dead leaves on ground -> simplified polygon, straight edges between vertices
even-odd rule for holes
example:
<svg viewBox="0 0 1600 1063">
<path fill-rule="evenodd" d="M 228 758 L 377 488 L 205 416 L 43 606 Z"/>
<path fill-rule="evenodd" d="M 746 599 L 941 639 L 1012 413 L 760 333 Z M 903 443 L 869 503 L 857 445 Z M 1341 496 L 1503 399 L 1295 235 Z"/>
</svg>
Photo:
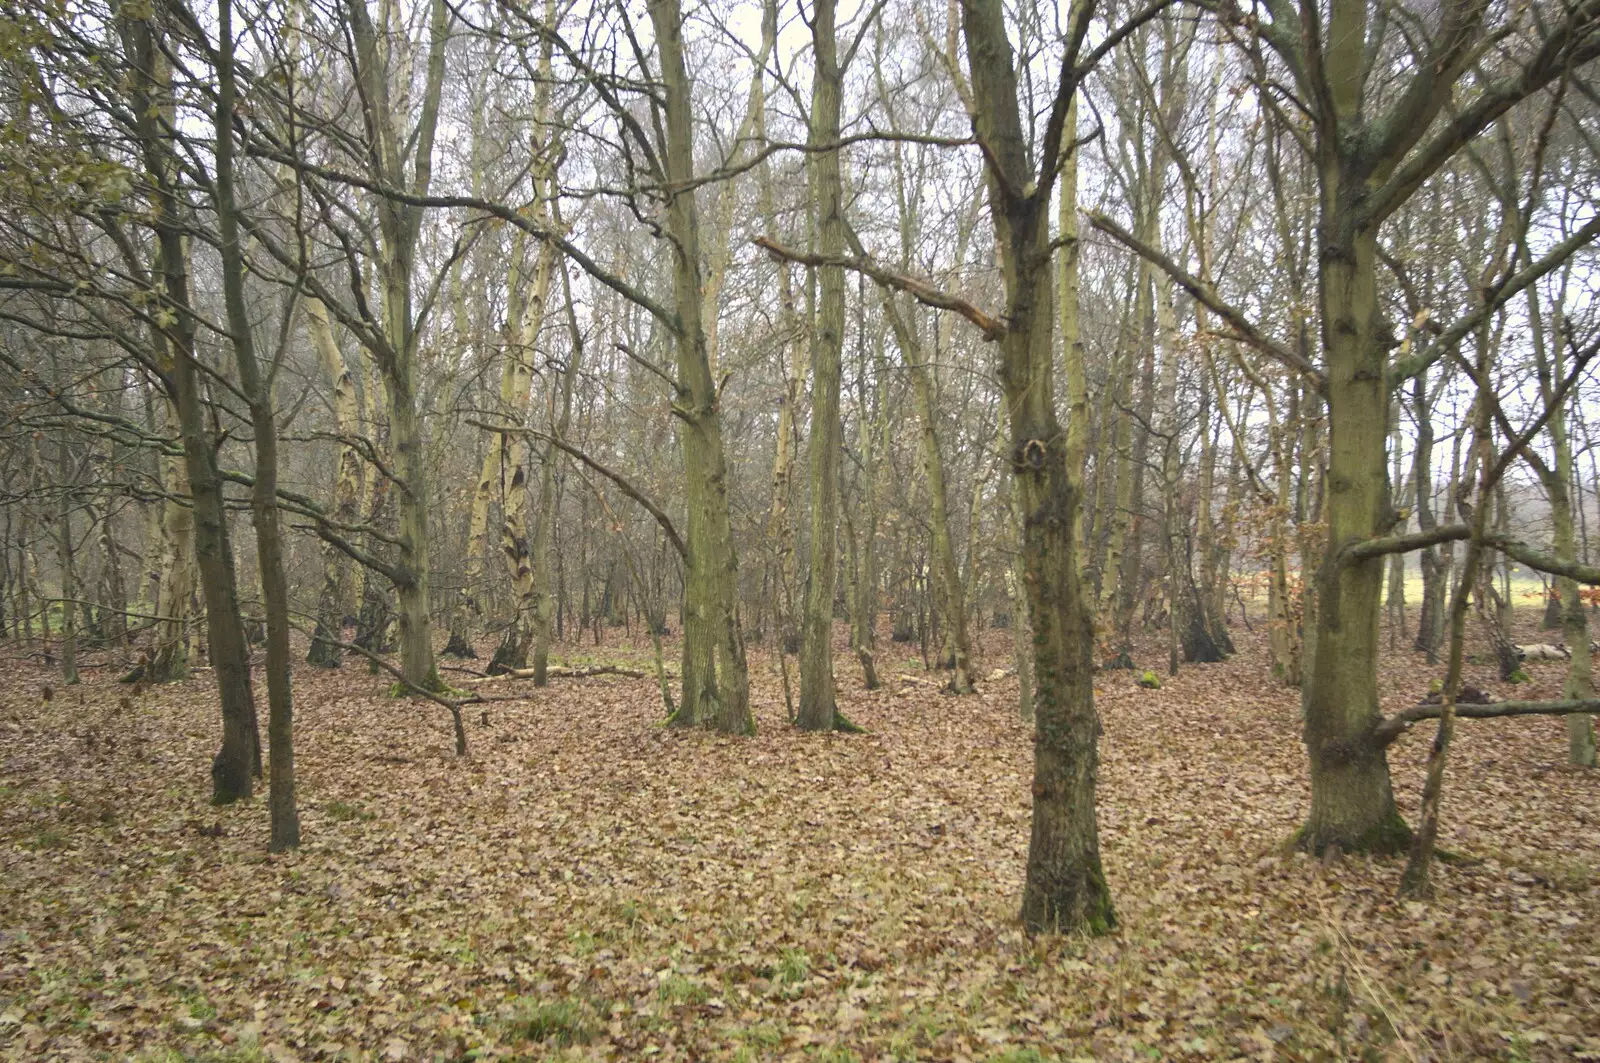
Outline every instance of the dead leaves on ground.
<svg viewBox="0 0 1600 1063">
<path fill-rule="evenodd" d="M 1101 840 L 1123 928 L 1108 940 L 1027 940 L 1014 921 L 1029 830 L 1030 732 L 1013 718 L 1014 677 L 961 700 L 916 683 L 865 693 L 841 670 L 842 707 L 869 735 L 804 736 L 785 727 L 780 682 L 764 658 L 751 667 L 761 733 L 748 741 L 661 730 L 653 681 L 604 676 L 563 681 L 494 707 L 464 762 L 452 756 L 448 719 L 430 705 L 385 697 L 386 683 L 358 668 L 297 674 L 303 849 L 268 859 L 263 802 L 215 810 L 204 801 L 216 722 L 209 681 L 149 690 L 125 706 L 108 670 L 41 703 L 42 671 L 0 700 L 0 1054 L 13 1058 L 260 1059 L 1131 1059 L 1600 1059 L 1600 778 L 1560 767 L 1566 745 L 1561 720 L 1467 721 L 1458 731 L 1441 845 L 1462 857 L 1437 871 L 1441 899 L 1427 906 L 1392 901 L 1399 862 L 1347 858 L 1328 867 L 1284 849 L 1307 803 L 1296 694 L 1275 684 L 1249 638 L 1236 662 L 1188 669 L 1151 692 L 1123 673 L 1102 677 Z M 1383 673 L 1385 708 L 1415 703 L 1430 678 L 1411 656 L 1395 657 Z M 1412 811 L 1426 738 L 1413 735 L 1391 751 L 1398 799 Z M 1561 681 L 1555 669 L 1538 670 L 1535 693 Z"/>
</svg>

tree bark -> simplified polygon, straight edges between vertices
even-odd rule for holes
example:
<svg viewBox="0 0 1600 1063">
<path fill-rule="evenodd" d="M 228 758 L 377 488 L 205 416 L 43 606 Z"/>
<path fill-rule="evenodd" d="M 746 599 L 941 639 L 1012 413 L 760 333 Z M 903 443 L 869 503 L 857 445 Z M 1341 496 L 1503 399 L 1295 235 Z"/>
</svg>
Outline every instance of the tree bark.
<svg viewBox="0 0 1600 1063">
<path fill-rule="evenodd" d="M 1066 440 L 1057 418 L 1053 384 L 1054 362 L 1049 226 L 1051 186 L 1058 171 L 1062 138 L 1075 138 L 1075 130 L 1062 130 L 1077 72 L 1066 63 L 1036 171 L 1032 164 L 1020 112 L 1017 77 L 1002 4 L 995 0 L 962 0 L 961 8 L 974 100 L 973 129 L 985 146 L 987 185 L 1006 298 L 1005 331 L 999 342 L 999 372 L 1011 426 L 1010 463 L 1023 519 L 1022 555 L 1031 616 L 1037 676 L 1032 825 L 1021 918 L 1030 932 L 1080 930 L 1105 933 L 1116 921 L 1100 860 L 1095 800 L 1099 722 L 1093 702 L 1093 618 L 1080 579 L 1077 551 L 1078 511 L 1082 498 L 1081 469 L 1068 467 Z"/>
<path fill-rule="evenodd" d="M 194 509 L 182 499 L 190 494 L 186 461 L 181 453 L 165 455 L 162 485 L 168 496 L 161 508 L 161 544 L 160 565 L 156 572 L 153 612 L 164 619 L 156 622 L 146 676 L 153 683 L 176 682 L 189 676 L 187 621 L 196 581 L 194 554 Z M 169 399 L 168 408 L 172 419 L 177 420 L 176 404 Z"/>
<path fill-rule="evenodd" d="M 841 444 L 840 397 L 845 306 L 844 270 L 836 264 L 818 267 L 819 296 L 812 334 L 811 360 L 813 365 L 812 414 L 809 445 L 810 561 L 802 625 L 799 704 L 796 723 L 802 730 L 833 731 L 836 711 L 832 661 L 832 624 L 836 579 L 839 461 Z M 812 145 L 834 144 L 839 136 L 842 80 L 838 62 L 835 26 L 836 0 L 814 0 L 812 23 L 814 59 L 810 138 Z M 816 208 L 818 252 L 825 257 L 841 257 L 845 247 L 840 154 L 837 150 L 815 151 L 809 158 L 813 202 Z"/>
<path fill-rule="evenodd" d="M 178 419 L 193 508 L 195 554 L 206 602 L 209 651 L 221 702 L 223 731 L 221 747 L 212 764 L 213 802 L 222 805 L 252 795 L 254 777 L 262 771 L 259 731 L 251 687 L 248 649 L 240 617 L 222 484 L 216 465 L 214 442 L 206 428 L 195 343 L 197 323 L 192 310 L 184 220 L 180 215 L 169 145 L 163 130 L 171 117 L 170 74 L 151 19 L 128 17 L 120 25 L 135 78 L 132 100 L 144 166 L 156 189 L 153 206 L 158 260 L 152 273 L 157 276 L 175 321 L 169 328 L 168 370 Z"/>
<path fill-rule="evenodd" d="M 241 243 L 235 186 L 233 133 L 236 93 L 231 0 L 219 0 L 218 92 L 215 117 L 215 205 L 218 216 L 226 316 L 242 389 L 248 399 L 256 460 L 252 504 L 260 578 L 266 611 L 266 673 L 268 690 L 270 778 L 269 802 L 271 829 L 269 851 L 277 852 L 299 846 L 300 831 L 296 800 L 293 737 L 289 595 L 277 493 L 278 466 L 277 429 L 270 376 L 262 372 L 255 350 L 253 330 L 246 301 L 244 251 Z"/>
<path fill-rule="evenodd" d="M 336 343 L 325 306 L 313 297 L 305 297 L 304 310 L 306 325 L 328 383 L 333 390 L 334 428 L 340 437 L 332 517 L 346 526 L 355 524 L 360 516 L 361 460 L 351 440 L 360 434 L 355 382 Z M 315 632 L 308 652 L 307 663 L 328 668 L 339 667 L 342 657 L 335 642 L 342 641 L 344 618 L 352 613 L 355 604 L 351 583 L 351 561 L 345 553 L 330 543 L 323 544 L 324 579 L 319 595 Z"/>
<path fill-rule="evenodd" d="M 649 0 L 649 10 L 659 52 L 665 115 L 664 174 L 669 187 L 667 210 L 676 325 L 672 339 L 677 373 L 679 434 L 684 463 L 687 518 L 683 664 L 680 706 L 672 721 L 677 726 L 695 725 L 735 734 L 751 734 L 754 725 L 749 709 L 747 668 L 738 615 L 737 564 L 729 514 L 727 469 L 719 416 L 719 391 L 709 365 L 702 322 L 698 218 L 693 189 L 693 132 L 691 89 L 683 58 L 682 15 L 679 0 Z"/>
<path fill-rule="evenodd" d="M 1385 753 L 1366 739 L 1379 715 L 1376 676 L 1383 565 L 1381 558 L 1341 565 L 1338 552 L 1347 544 L 1383 534 L 1388 524 L 1384 444 L 1387 435 L 1388 365 L 1378 334 L 1381 324 L 1376 282 L 1376 230 L 1353 224 L 1343 176 L 1335 170 L 1324 174 L 1319 285 L 1328 394 L 1329 450 L 1325 512 L 1329 532 L 1323 563 L 1315 575 L 1315 635 L 1302 694 L 1306 744 L 1311 764 L 1312 802 L 1301 840 L 1308 849 L 1319 853 L 1334 844 L 1347 851 L 1397 852 L 1410 844 L 1410 831 L 1396 811 Z"/>
</svg>

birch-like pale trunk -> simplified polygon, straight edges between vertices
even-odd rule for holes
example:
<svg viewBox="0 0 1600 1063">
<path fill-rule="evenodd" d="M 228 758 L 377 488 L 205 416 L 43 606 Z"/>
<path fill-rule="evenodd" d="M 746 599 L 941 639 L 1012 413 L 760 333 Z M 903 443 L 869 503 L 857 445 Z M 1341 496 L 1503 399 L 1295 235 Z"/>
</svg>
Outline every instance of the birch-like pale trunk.
<svg viewBox="0 0 1600 1063">
<path fill-rule="evenodd" d="M 496 475 L 490 486 L 499 493 L 501 513 L 500 541 L 503 559 L 512 585 L 512 599 L 505 632 L 488 668 L 491 675 L 526 667 L 537 603 L 532 540 L 527 525 L 533 498 L 529 480 L 530 447 L 526 435 L 519 433 L 495 433 Z M 501 399 L 507 411 L 520 411 L 519 421 L 526 418 L 531 398 L 533 357 L 539 332 L 543 327 L 555 254 L 555 245 L 545 240 L 538 245 L 532 275 L 514 278 L 508 316 L 511 332 L 501 379 Z M 528 246 L 519 239 L 520 265 L 525 271 Z"/>
<path fill-rule="evenodd" d="M 315 297 L 305 296 L 303 300 L 304 321 L 326 380 L 331 388 L 335 430 L 341 438 L 337 450 L 337 469 L 331 517 L 346 527 L 354 526 L 359 518 L 362 478 L 362 459 L 351 440 L 361 435 L 355 381 L 340 352 L 325 305 Z M 323 544 L 323 583 L 318 598 L 316 625 L 307 658 L 308 663 L 327 668 L 338 667 L 343 657 L 335 643 L 342 640 L 343 620 L 356 609 L 351 576 L 352 563 L 347 554 L 330 543 Z"/>
</svg>

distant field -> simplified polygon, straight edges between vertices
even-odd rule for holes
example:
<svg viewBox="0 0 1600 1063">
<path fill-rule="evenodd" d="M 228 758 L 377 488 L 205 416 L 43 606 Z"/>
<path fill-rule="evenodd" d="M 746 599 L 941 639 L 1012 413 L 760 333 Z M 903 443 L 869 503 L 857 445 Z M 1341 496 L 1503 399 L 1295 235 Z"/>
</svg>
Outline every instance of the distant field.
<svg viewBox="0 0 1600 1063">
<path fill-rule="evenodd" d="M 1545 593 L 1544 584 L 1530 572 L 1519 567 L 1513 571 L 1511 581 L 1513 605 L 1517 607 L 1542 607 Z M 1267 598 L 1264 574 L 1244 574 L 1247 581 L 1241 584 L 1240 594 L 1252 607 L 1265 605 Z M 1423 582 L 1419 571 L 1407 571 L 1405 583 L 1405 600 L 1408 606 L 1415 606 L 1421 602 L 1423 594 Z"/>
</svg>

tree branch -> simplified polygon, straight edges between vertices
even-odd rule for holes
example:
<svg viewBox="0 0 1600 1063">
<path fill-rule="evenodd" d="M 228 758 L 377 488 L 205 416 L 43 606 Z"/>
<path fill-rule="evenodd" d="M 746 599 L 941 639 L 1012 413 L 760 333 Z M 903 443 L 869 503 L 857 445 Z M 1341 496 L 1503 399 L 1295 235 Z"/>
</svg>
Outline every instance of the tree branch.
<svg viewBox="0 0 1600 1063">
<path fill-rule="evenodd" d="M 1422 350 L 1409 358 L 1396 363 L 1390 374 L 1391 387 L 1399 388 L 1409 379 L 1428 369 L 1491 315 L 1499 310 L 1512 298 L 1566 261 L 1576 252 L 1600 236 L 1600 215 L 1597 215 L 1565 239 L 1551 248 L 1545 255 L 1505 281 L 1494 291 L 1493 296 L 1446 328 Z"/>
<path fill-rule="evenodd" d="M 1481 705 L 1454 705 L 1454 715 L 1459 718 L 1481 719 L 1544 715 L 1600 714 L 1600 698 L 1564 701 L 1510 701 Z M 1422 720 L 1440 718 L 1445 708 L 1444 704 L 1421 704 L 1380 720 L 1375 726 L 1371 736 L 1380 749 L 1391 744 L 1415 723 Z"/>
<path fill-rule="evenodd" d="M 659 524 L 681 557 L 687 560 L 687 548 L 669 516 L 654 502 L 619 473 L 602 464 L 577 447 L 553 435 L 530 428 L 511 425 L 501 425 L 470 419 L 467 423 L 491 432 L 529 436 L 547 442 L 570 455 L 615 483 L 622 493 L 645 509 Z"/>
<path fill-rule="evenodd" d="M 1472 537 L 1469 525 L 1457 523 L 1417 532 L 1364 541 L 1346 548 L 1341 560 L 1348 565 L 1390 554 L 1407 552 L 1450 541 L 1462 541 Z M 1566 577 L 1587 585 L 1600 586 L 1600 566 L 1588 565 L 1575 561 L 1565 561 L 1535 549 L 1523 542 L 1504 535 L 1489 534 L 1484 537 L 1484 544 L 1497 550 L 1526 567 L 1549 574 Z"/>
<path fill-rule="evenodd" d="M 986 341 L 999 341 L 1007 331 L 1005 323 L 964 298 L 947 293 L 922 280 L 894 272 L 876 264 L 869 257 L 830 256 L 800 252 L 786 247 L 767 236 L 758 236 L 752 242 L 778 259 L 812 267 L 837 266 L 863 274 L 883 286 L 905 292 L 926 305 L 938 309 L 955 311 L 979 328 Z"/>
<path fill-rule="evenodd" d="M 1160 269 L 1193 297 L 1229 324 L 1238 339 L 1261 351 L 1285 366 L 1310 378 L 1321 392 L 1326 389 L 1326 378 L 1317 367 L 1297 353 L 1279 344 L 1262 334 L 1241 311 L 1224 301 L 1211 284 L 1192 275 L 1157 249 L 1145 243 L 1104 214 L 1097 211 L 1086 211 L 1085 216 L 1093 227 L 1108 235 Z"/>
</svg>

